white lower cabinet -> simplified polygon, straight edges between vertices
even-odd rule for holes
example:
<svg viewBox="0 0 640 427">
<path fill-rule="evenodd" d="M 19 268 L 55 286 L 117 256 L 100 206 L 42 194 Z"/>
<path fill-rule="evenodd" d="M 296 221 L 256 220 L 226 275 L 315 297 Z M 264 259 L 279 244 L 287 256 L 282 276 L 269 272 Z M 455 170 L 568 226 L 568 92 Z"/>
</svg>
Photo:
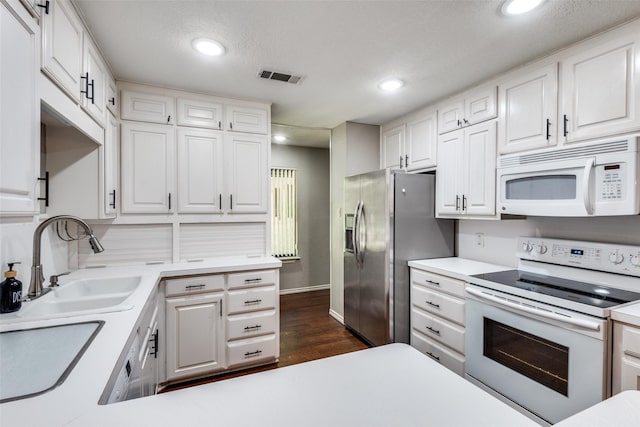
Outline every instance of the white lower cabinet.
<svg viewBox="0 0 640 427">
<path fill-rule="evenodd" d="M 613 361 L 612 384 L 612 394 L 616 394 L 626 390 L 640 390 L 640 327 L 633 326 L 618 322 L 614 322 L 613 337 Z"/>
<path fill-rule="evenodd" d="M 223 333 L 222 327 L 223 319 L 222 309 L 223 293 L 207 293 L 166 299 L 166 318 L 167 322 L 166 337 L 168 350 L 166 355 L 167 375 L 167 380 L 195 376 L 199 374 L 210 373 L 224 368 Z"/>
<path fill-rule="evenodd" d="M 464 281 L 428 272 L 412 267 L 410 271 L 411 283 L 411 345 L 449 369 L 462 376 L 464 375 L 465 349 L 464 351 L 465 320 Z"/>
<path fill-rule="evenodd" d="M 168 279 L 163 281 L 165 304 L 166 334 L 165 343 L 166 369 L 164 381 L 168 383 L 223 373 L 227 371 L 276 362 L 279 356 L 279 277 L 277 269 L 244 271 L 224 274 L 198 275 Z"/>
</svg>

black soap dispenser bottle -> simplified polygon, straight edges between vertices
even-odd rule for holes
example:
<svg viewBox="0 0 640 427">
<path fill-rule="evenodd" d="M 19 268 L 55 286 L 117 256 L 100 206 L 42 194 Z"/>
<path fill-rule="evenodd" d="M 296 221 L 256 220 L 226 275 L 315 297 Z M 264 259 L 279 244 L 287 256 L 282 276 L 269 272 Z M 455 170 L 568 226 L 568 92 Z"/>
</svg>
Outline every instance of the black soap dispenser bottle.
<svg viewBox="0 0 640 427">
<path fill-rule="evenodd" d="M 14 264 L 20 264 L 17 262 L 12 263 L 8 263 L 9 270 L 4 273 L 5 280 L 0 285 L 0 313 L 9 313 L 14 312 L 20 309 L 22 304 L 22 282 L 16 279 L 17 272 L 13 270 Z"/>
</svg>

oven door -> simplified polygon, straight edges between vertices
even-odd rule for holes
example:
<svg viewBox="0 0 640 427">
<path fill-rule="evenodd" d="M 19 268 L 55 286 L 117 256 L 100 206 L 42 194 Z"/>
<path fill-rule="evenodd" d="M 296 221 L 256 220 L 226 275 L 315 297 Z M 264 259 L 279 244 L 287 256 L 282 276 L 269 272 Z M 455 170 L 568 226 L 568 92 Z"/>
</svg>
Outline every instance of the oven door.
<svg viewBox="0 0 640 427">
<path fill-rule="evenodd" d="M 499 209 L 501 213 L 523 215 L 546 216 L 588 216 L 593 215 L 594 186 L 594 176 L 595 158 L 550 162 L 543 164 L 502 168 L 498 169 L 498 179 Z"/>
<path fill-rule="evenodd" d="M 555 423 L 601 401 L 605 396 L 605 347 L 603 339 L 606 323 L 603 319 L 581 316 L 564 325 L 562 319 L 567 311 L 558 309 L 538 315 L 532 301 L 521 299 L 520 303 L 525 302 L 522 312 L 519 307 L 518 298 L 482 288 L 467 285 L 465 346 L 466 354 L 465 370 L 467 375 L 509 399 L 547 422 Z M 509 301 L 500 296 L 508 296 Z M 560 310 L 560 314 L 552 312 Z"/>
</svg>

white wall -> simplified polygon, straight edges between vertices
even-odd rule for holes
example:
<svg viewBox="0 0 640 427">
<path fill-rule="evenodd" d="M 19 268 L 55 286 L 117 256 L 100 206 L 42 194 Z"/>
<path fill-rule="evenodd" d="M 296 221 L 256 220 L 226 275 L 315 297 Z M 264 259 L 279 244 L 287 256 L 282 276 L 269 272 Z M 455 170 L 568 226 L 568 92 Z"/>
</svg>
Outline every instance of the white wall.
<svg viewBox="0 0 640 427">
<path fill-rule="evenodd" d="M 525 220 L 503 220 L 499 221 L 459 220 L 457 238 L 457 255 L 461 257 L 514 267 L 518 264 L 515 255 L 517 238 L 521 236 L 542 237 L 627 244 L 640 246 L 640 216 L 623 216 L 619 217 L 571 218 L 555 218 L 531 217 Z M 478 245 L 476 233 L 482 233 L 484 245 Z"/>
<path fill-rule="evenodd" d="M 330 183 L 329 174 L 330 170 L 329 149 L 324 149 L 272 144 L 271 149 L 271 163 L 273 167 L 296 168 L 298 183 L 298 229 L 299 239 L 298 244 L 300 260 L 284 263 L 280 271 L 280 287 L 282 291 L 302 290 L 311 286 L 327 286 L 330 282 Z"/>
</svg>

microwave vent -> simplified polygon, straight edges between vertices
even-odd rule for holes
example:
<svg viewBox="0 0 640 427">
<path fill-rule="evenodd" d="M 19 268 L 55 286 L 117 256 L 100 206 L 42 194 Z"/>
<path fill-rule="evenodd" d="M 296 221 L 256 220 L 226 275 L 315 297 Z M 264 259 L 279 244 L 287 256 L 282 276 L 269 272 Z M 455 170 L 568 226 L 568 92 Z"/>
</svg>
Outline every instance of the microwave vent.
<svg viewBox="0 0 640 427">
<path fill-rule="evenodd" d="M 612 142 L 602 143 L 586 146 L 569 148 L 521 155 L 509 157 L 504 157 L 500 159 L 500 167 L 507 167 L 539 163 L 572 159 L 587 157 L 591 157 L 600 154 L 629 151 L 629 140 L 624 139 Z"/>
</svg>

